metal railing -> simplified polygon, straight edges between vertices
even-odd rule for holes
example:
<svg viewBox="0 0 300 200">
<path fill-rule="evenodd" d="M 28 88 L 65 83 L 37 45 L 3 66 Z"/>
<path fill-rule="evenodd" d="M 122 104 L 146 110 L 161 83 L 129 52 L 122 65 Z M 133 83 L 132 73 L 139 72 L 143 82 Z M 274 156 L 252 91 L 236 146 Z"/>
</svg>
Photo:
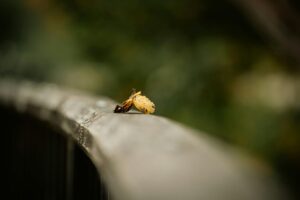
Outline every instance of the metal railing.
<svg viewBox="0 0 300 200">
<path fill-rule="evenodd" d="M 169 200 L 190 199 L 231 200 L 240 199 L 244 200 L 261 199 L 287 199 L 286 195 L 276 181 L 269 176 L 265 176 L 242 158 L 246 157 L 238 155 L 234 149 L 213 138 L 161 117 L 136 113 L 124 114 L 113 113 L 115 102 L 105 97 L 93 97 L 77 91 L 66 90 L 51 84 L 37 84 L 29 82 L 18 82 L 10 80 L 1 80 L 0 85 L 0 110 L 2 137 L 1 153 L 5 169 L 2 173 L 4 185 L 4 193 L 14 199 L 107 199 L 111 198 L 117 200 Z"/>
<path fill-rule="evenodd" d="M 74 199 L 104 200 L 108 199 L 108 193 L 103 184 L 101 177 L 93 164 L 72 138 L 64 135 L 62 131 L 44 121 L 41 121 L 29 114 L 20 114 L 11 109 L 0 108 L 0 112 L 2 140 L 3 144 L 1 150 L 3 163 L 5 163 L 5 169 L 2 173 L 2 191 L 1 195 L 10 199 L 29 199 L 33 200 L 50 199 L 65 199 L 69 200 Z"/>
</svg>

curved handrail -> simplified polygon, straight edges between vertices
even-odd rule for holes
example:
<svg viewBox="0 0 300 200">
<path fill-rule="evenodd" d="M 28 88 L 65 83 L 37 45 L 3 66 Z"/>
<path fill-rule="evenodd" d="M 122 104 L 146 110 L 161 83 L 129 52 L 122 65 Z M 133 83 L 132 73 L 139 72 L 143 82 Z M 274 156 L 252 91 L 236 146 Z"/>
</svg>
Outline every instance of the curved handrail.
<svg viewBox="0 0 300 200">
<path fill-rule="evenodd" d="M 90 96 L 78 91 L 64 89 L 52 84 L 39 84 L 26 81 L 18 82 L 7 79 L 0 81 L 0 104 L 13 107 L 20 112 L 31 113 L 38 118 L 49 122 L 62 129 L 64 133 L 75 139 L 91 159 L 103 178 L 114 199 L 119 200 L 154 200 L 205 199 L 215 200 L 222 199 L 241 199 L 245 200 L 260 199 L 286 199 L 285 195 L 273 179 L 267 178 L 251 167 L 251 164 L 246 164 L 237 156 L 236 151 L 215 139 L 162 117 L 137 113 L 115 114 L 113 110 L 116 103 L 108 98 Z"/>
</svg>

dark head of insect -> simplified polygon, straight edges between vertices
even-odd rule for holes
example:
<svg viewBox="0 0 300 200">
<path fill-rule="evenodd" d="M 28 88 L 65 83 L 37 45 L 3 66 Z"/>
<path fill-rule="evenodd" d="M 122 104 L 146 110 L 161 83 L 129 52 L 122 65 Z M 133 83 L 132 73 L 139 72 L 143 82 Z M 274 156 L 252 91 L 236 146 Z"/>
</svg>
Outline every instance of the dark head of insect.
<svg viewBox="0 0 300 200">
<path fill-rule="evenodd" d="M 115 110 L 114 108 L 114 113 L 122 113 L 126 112 L 122 106 L 116 105 Z"/>
</svg>

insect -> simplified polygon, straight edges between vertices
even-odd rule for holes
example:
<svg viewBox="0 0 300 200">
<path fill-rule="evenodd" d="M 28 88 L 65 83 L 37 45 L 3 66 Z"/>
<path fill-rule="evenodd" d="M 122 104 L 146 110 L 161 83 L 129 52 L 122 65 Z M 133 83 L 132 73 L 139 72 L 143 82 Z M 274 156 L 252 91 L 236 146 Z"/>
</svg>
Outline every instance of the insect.
<svg viewBox="0 0 300 200">
<path fill-rule="evenodd" d="M 145 96 L 141 95 L 141 91 L 137 92 L 136 91 L 135 89 L 132 89 L 132 92 L 129 98 L 123 102 L 121 106 L 119 105 L 116 106 L 114 110 L 115 113 L 124 113 L 129 111 L 132 107 L 134 105 L 137 109 L 145 114 L 149 114 L 154 113 L 155 109 L 155 104 Z"/>
</svg>

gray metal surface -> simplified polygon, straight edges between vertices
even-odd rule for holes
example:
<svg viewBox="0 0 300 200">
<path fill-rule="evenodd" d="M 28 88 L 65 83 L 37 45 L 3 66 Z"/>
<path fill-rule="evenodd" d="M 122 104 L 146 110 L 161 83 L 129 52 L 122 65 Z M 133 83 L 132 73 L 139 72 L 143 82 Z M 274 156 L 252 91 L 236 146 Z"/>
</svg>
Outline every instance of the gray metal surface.
<svg viewBox="0 0 300 200">
<path fill-rule="evenodd" d="M 173 200 L 186 199 L 233 200 L 286 199 L 282 189 L 272 177 L 263 175 L 249 163 L 245 161 L 245 156 L 237 154 L 235 150 L 217 140 L 162 117 L 137 113 L 119 114 L 113 113 L 115 102 L 105 97 L 96 97 L 87 95 L 77 91 L 66 90 L 51 84 L 36 84 L 29 82 L 16 82 L 9 80 L 1 80 L 0 85 L 0 104 L 16 108 L 19 112 L 31 113 L 36 117 L 62 129 L 64 134 L 76 140 L 93 162 L 95 166 L 103 176 L 105 184 L 108 188 L 113 199 L 120 200 Z"/>
</svg>

